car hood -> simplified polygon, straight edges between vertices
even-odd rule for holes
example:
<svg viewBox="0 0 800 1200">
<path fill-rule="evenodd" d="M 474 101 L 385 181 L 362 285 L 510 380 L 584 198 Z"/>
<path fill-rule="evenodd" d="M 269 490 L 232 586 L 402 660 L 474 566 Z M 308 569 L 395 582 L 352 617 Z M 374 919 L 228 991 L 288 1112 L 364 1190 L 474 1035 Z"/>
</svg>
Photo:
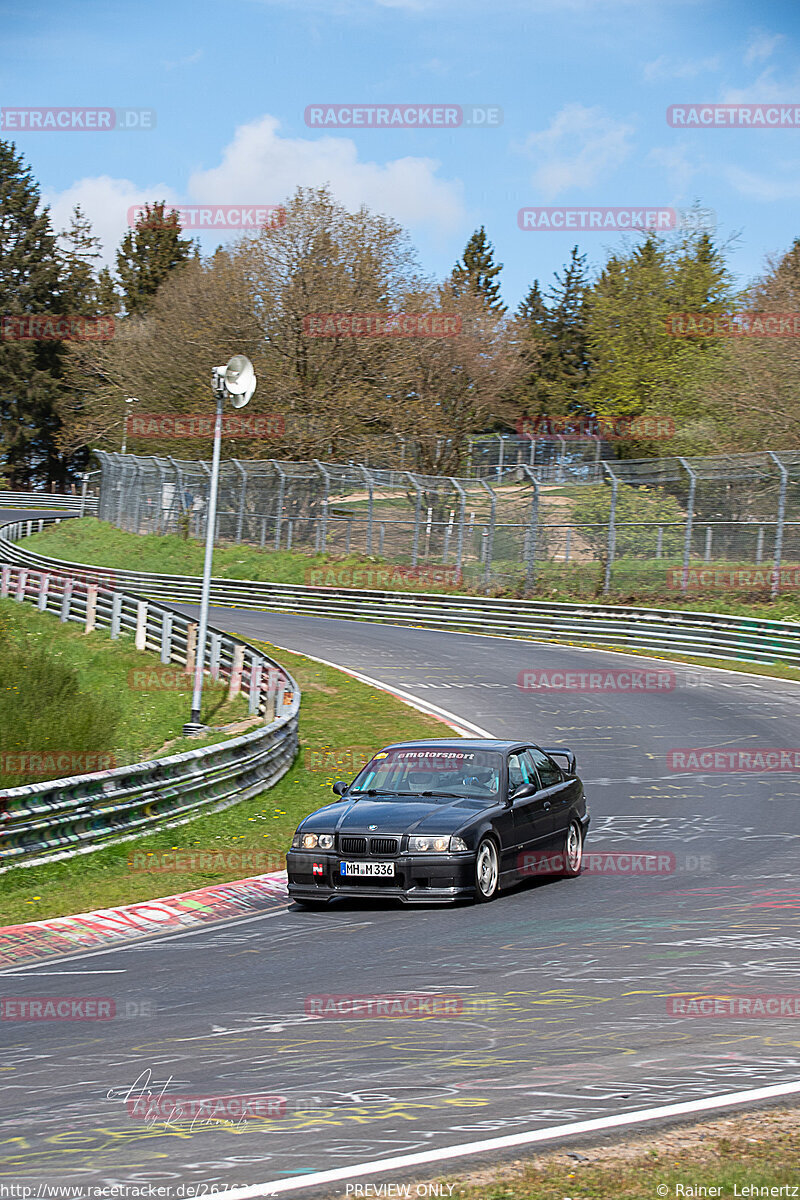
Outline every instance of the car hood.
<svg viewBox="0 0 800 1200">
<path fill-rule="evenodd" d="M 334 832 L 350 834 L 368 834 L 453 833 L 474 819 L 477 814 L 494 806 L 475 799 L 463 798 L 456 799 L 419 797 L 396 798 L 388 797 L 345 799 L 340 803 L 330 805 L 310 815 L 302 824 L 303 831 Z"/>
</svg>

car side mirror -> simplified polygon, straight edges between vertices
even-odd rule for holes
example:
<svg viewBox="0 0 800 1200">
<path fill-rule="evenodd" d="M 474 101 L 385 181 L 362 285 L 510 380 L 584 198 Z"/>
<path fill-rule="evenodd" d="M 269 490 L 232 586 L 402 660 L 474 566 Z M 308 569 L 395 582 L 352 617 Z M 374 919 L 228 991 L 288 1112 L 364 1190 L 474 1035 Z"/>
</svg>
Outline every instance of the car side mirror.
<svg viewBox="0 0 800 1200">
<path fill-rule="evenodd" d="M 528 782 L 521 785 L 511 796 L 512 802 L 517 800 L 529 797 L 535 794 L 538 789 L 536 784 Z"/>
<path fill-rule="evenodd" d="M 342 781 L 337 781 L 333 783 L 332 788 L 333 792 L 338 796 L 342 796 L 345 792 L 347 788 L 347 784 Z"/>
</svg>

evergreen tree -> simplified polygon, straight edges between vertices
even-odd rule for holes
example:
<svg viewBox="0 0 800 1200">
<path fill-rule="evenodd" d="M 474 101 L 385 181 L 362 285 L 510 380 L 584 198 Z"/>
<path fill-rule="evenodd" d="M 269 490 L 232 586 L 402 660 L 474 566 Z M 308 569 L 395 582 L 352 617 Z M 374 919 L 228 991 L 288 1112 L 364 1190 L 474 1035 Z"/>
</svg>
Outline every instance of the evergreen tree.
<svg viewBox="0 0 800 1200">
<path fill-rule="evenodd" d="M 97 287 L 97 301 L 99 314 L 114 316 L 120 312 L 122 302 L 113 277 L 108 267 L 103 267 L 99 273 Z"/>
<path fill-rule="evenodd" d="M 519 400 L 530 416 L 564 417 L 572 413 L 579 415 L 584 409 L 585 391 L 591 376 L 591 360 L 588 344 L 587 282 L 585 259 L 574 246 L 562 276 L 555 272 L 555 282 L 546 300 L 536 280 L 517 310 L 522 326 L 522 355 L 530 364 L 519 392 Z"/>
<path fill-rule="evenodd" d="M 126 234 L 117 253 L 117 273 L 122 290 L 124 305 L 127 314 L 140 316 L 144 314 L 161 284 L 171 271 L 187 260 L 193 252 L 193 241 L 180 236 L 179 214 L 174 209 L 167 213 L 165 203 L 145 204 L 145 210 L 138 219 L 135 228 Z"/>
<path fill-rule="evenodd" d="M 501 314 L 507 311 L 500 297 L 500 289 L 497 277 L 502 269 L 502 264 L 495 264 L 493 247 L 486 237 L 485 229 L 482 225 L 472 236 L 466 246 L 462 257 L 455 266 L 451 274 L 450 281 L 452 292 L 455 297 L 467 293 L 482 299 L 488 309 L 497 314 Z"/>
<path fill-rule="evenodd" d="M 59 455 L 56 444 L 59 421 L 55 409 L 63 350 L 61 342 L 20 339 L 9 319 L 0 342 L 0 470 L 16 489 L 39 485 L 62 487 L 69 479 L 68 463 Z M 40 196 L 37 184 L 12 143 L 0 139 L 0 311 L 6 318 L 63 313 L 63 304 L 56 239 L 51 226 L 49 208 L 40 208 Z"/>
<path fill-rule="evenodd" d="M 98 300 L 98 280 L 96 274 L 96 262 L 101 256 L 99 239 L 92 234 L 91 223 L 78 204 L 72 212 L 69 228 L 61 235 L 61 266 L 62 288 L 68 312 L 85 316 L 99 315 Z"/>
</svg>

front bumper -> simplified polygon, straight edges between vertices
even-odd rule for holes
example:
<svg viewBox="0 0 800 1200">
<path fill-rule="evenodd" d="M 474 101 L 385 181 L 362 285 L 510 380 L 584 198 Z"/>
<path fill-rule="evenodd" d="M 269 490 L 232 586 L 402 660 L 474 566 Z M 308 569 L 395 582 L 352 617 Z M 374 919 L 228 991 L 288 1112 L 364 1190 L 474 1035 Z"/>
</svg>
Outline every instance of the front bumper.
<svg viewBox="0 0 800 1200">
<path fill-rule="evenodd" d="M 451 854 L 400 855 L 391 859 L 366 859 L 362 857 L 358 861 L 394 862 L 394 877 L 342 877 L 338 867 L 344 856 L 338 853 L 291 850 L 287 853 L 288 892 L 291 898 L 323 900 L 336 896 L 397 899 L 405 903 L 449 902 L 474 895 L 474 852 L 458 852 Z"/>
</svg>

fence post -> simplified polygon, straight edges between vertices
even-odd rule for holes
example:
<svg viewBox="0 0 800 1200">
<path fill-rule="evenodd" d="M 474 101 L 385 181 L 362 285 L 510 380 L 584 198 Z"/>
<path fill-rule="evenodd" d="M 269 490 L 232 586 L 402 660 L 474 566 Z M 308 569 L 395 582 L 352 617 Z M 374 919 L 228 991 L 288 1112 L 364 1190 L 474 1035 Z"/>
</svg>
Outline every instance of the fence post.
<svg viewBox="0 0 800 1200">
<path fill-rule="evenodd" d="M 711 559 L 712 543 L 713 531 L 710 525 L 706 529 L 704 559 L 707 563 Z M 760 561 L 760 550 L 759 553 L 758 561 Z M 761 532 L 763 536 L 763 530 Z"/>
<path fill-rule="evenodd" d="M 39 577 L 39 592 L 37 604 L 39 611 L 46 611 L 48 594 L 50 577 L 48 573 L 41 573 Z"/>
<path fill-rule="evenodd" d="M 781 479 L 774 551 L 774 559 L 771 586 L 771 594 L 774 599 L 777 595 L 779 590 L 785 517 L 786 497 L 788 481 L 788 469 L 780 460 L 774 452 L 770 451 L 769 454 L 781 473 Z"/>
<path fill-rule="evenodd" d="M 276 500 L 276 511 L 274 541 L 274 550 L 280 550 L 282 514 L 285 495 L 285 486 L 286 474 L 275 460 L 271 460 L 273 468 L 279 473 L 279 483 L 278 492 Z"/>
<path fill-rule="evenodd" d="M 24 568 L 20 568 L 17 575 L 16 598 L 17 602 L 23 602 L 25 599 L 28 570 Z"/>
<path fill-rule="evenodd" d="M 166 664 L 171 661 L 172 653 L 172 636 L 173 616 L 172 612 L 165 610 L 162 614 L 161 645 L 160 660 L 162 664 Z"/>
<path fill-rule="evenodd" d="M 216 680 L 219 676 L 219 669 L 222 637 L 221 634 L 211 631 L 210 636 L 209 671 L 212 678 Z"/>
<path fill-rule="evenodd" d="M 689 495 L 687 509 L 687 516 L 684 542 L 683 563 L 681 585 L 682 593 L 687 590 L 690 557 L 697 475 L 689 466 L 685 459 L 677 456 L 677 460 L 686 471 L 690 479 Z"/>
<path fill-rule="evenodd" d="M 419 541 L 421 518 L 422 490 L 414 475 L 409 471 L 402 472 L 410 481 L 416 492 L 415 515 L 412 555 L 412 561 L 411 565 L 415 567 L 418 559 Z"/>
<path fill-rule="evenodd" d="M 88 485 L 88 473 L 84 472 L 82 479 L 81 499 L 79 511 L 79 516 L 84 517 Z"/>
<path fill-rule="evenodd" d="M 463 488 L 456 478 L 451 477 L 451 482 L 458 493 L 460 501 L 459 522 L 457 538 L 456 561 L 456 580 L 460 581 L 462 574 L 463 551 L 464 537 L 464 528 L 466 512 L 466 494 Z"/>
<path fill-rule="evenodd" d="M 244 657 L 244 646 L 240 644 L 235 644 L 234 648 L 231 674 L 228 691 L 228 701 L 232 701 L 237 696 L 241 690 L 243 673 Z"/>
<path fill-rule="evenodd" d="M 253 715 L 259 712 L 261 697 L 262 669 L 262 663 L 260 659 L 255 661 L 251 655 L 250 670 L 249 703 L 249 714 Z"/>
<path fill-rule="evenodd" d="M 187 627 L 187 645 L 185 673 L 191 677 L 194 673 L 195 669 L 197 645 L 198 633 L 198 626 L 196 622 L 190 622 Z"/>
<path fill-rule="evenodd" d="M 123 599 L 121 593 L 114 591 L 112 598 L 112 609 L 111 614 L 110 637 L 115 640 L 120 636 L 122 605 Z"/>
<path fill-rule="evenodd" d="M 532 590 L 535 580 L 535 572 L 538 526 L 539 494 L 539 483 L 533 471 L 528 465 L 519 467 L 530 481 L 533 488 L 533 494 L 531 505 L 527 543 L 525 556 L 526 560 L 526 568 L 525 591 L 528 592 Z"/>
<path fill-rule="evenodd" d="M 607 463 L 603 461 L 601 465 L 612 481 L 612 494 L 608 530 L 608 545 L 603 590 L 603 594 L 609 594 L 611 577 L 616 547 L 616 510 L 619 480 Z"/>
<path fill-rule="evenodd" d="M 86 610 L 85 633 L 92 633 L 96 627 L 98 588 L 97 584 L 91 584 L 87 587 Z"/>
<path fill-rule="evenodd" d="M 148 602 L 140 599 L 137 603 L 137 615 L 135 639 L 135 647 L 137 650 L 144 651 L 146 647 L 147 617 L 148 615 Z"/>
<path fill-rule="evenodd" d="M 313 462 L 322 475 L 324 480 L 325 488 L 322 504 L 322 518 L 319 528 L 321 529 L 320 538 L 320 548 L 323 553 L 327 550 L 327 535 L 328 507 L 330 491 L 330 474 L 319 460 L 314 459 Z"/>
<path fill-rule="evenodd" d="M 62 598 L 60 614 L 60 620 L 63 624 L 68 620 L 70 611 L 73 588 L 73 580 L 70 578 L 66 578 L 63 583 Z"/>
<path fill-rule="evenodd" d="M 491 508 L 489 525 L 485 533 L 484 576 L 484 584 L 487 592 L 490 584 L 491 569 L 493 553 L 493 545 L 495 533 L 497 497 L 490 485 L 485 480 L 479 479 L 481 484 L 489 494 Z"/>
<path fill-rule="evenodd" d="M 10 575 L 11 567 L 4 564 L 0 570 L 0 597 L 4 598 L 8 596 L 10 581 Z"/>
<path fill-rule="evenodd" d="M 368 469 L 362 465 L 358 468 L 367 484 L 369 497 L 368 502 L 368 518 L 366 536 L 366 552 L 368 555 L 372 553 L 372 543 L 373 521 L 374 512 L 373 507 L 373 481 L 370 473 Z"/>
</svg>

